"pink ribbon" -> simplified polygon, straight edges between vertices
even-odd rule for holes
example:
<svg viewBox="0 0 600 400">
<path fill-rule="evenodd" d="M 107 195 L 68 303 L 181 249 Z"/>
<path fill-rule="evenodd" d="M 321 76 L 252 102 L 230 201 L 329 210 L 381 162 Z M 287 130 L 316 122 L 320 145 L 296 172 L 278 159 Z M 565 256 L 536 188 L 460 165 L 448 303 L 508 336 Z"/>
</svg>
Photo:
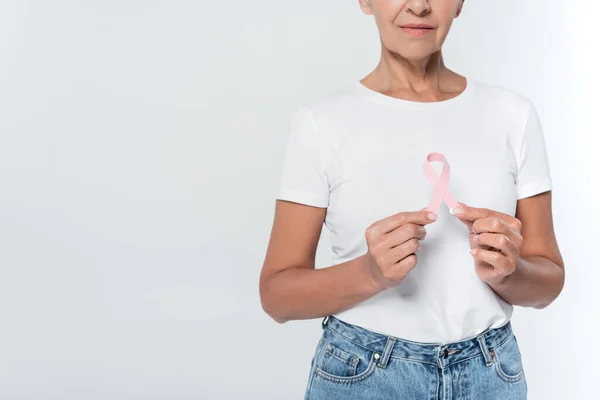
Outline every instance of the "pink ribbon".
<svg viewBox="0 0 600 400">
<path fill-rule="evenodd" d="M 429 181 L 434 187 L 434 193 L 427 207 L 428 211 L 437 213 L 442 201 L 450 208 L 458 207 L 459 205 L 452 194 L 448 191 L 448 187 L 450 174 L 450 167 L 444 155 L 437 152 L 432 152 L 427 157 L 426 161 L 423 166 L 426 176 Z M 436 172 L 430 164 L 430 162 L 436 162 L 443 162 L 442 172 L 439 178 Z"/>
</svg>

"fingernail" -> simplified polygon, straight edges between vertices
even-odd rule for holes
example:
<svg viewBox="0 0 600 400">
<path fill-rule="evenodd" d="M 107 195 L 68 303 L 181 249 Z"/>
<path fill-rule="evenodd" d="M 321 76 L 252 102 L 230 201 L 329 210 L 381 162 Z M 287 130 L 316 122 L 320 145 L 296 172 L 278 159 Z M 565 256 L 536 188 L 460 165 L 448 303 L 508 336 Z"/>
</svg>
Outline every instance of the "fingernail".
<svg viewBox="0 0 600 400">
<path fill-rule="evenodd" d="M 428 218 L 432 220 L 436 220 L 437 218 L 437 214 L 435 213 L 429 213 L 428 216 Z"/>
<path fill-rule="evenodd" d="M 469 252 L 472 256 L 473 255 L 476 253 L 476 250 L 474 249 L 470 249 Z"/>
<path fill-rule="evenodd" d="M 463 212 L 463 208 L 459 207 L 455 207 L 457 208 L 452 208 L 450 209 L 450 213 L 455 215 L 458 214 L 462 214 Z"/>
<path fill-rule="evenodd" d="M 478 234 L 474 236 L 474 240 L 477 241 L 479 240 L 479 234 Z"/>
</svg>

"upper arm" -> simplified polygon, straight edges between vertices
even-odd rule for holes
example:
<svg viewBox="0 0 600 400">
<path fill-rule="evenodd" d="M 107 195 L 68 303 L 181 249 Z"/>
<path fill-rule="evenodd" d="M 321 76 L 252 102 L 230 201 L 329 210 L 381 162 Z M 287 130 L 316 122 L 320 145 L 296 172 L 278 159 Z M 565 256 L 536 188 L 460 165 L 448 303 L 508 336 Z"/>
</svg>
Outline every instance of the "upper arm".
<svg viewBox="0 0 600 400">
<path fill-rule="evenodd" d="M 326 213 L 326 208 L 311 206 L 288 201 L 276 200 L 274 218 L 269 242 L 261 273 L 260 280 L 261 294 L 267 280 L 275 274 L 292 267 L 315 268 L 316 249 L 320 238 Z"/>
<path fill-rule="evenodd" d="M 518 167 L 516 176 L 517 204 L 515 217 L 521 221 L 523 242 L 521 250 L 521 256 L 542 256 L 551 260 L 563 268 L 563 262 L 560 254 L 553 227 L 552 204 L 551 205 L 553 184 L 551 176 L 550 166 L 544 133 L 538 112 L 531 100 L 527 99 L 527 110 L 522 132 L 520 132 L 516 154 Z"/>
<path fill-rule="evenodd" d="M 266 255 L 261 273 L 260 286 L 262 294 L 268 278 L 286 269 L 296 267 L 315 268 L 316 251 L 329 203 L 330 186 L 328 176 L 328 167 L 334 156 L 332 147 L 319 128 L 311 109 L 306 106 L 300 106 L 290 120 L 288 134 L 281 169 L 278 191 L 276 198 L 274 219 Z"/>
<path fill-rule="evenodd" d="M 552 191 L 547 191 L 536 195 L 518 200 L 515 217 L 521 221 L 521 233 L 523 240 L 520 257 L 535 256 L 542 256 L 556 263 L 559 267 L 564 268 L 563 261 L 559 249 L 554 231 L 552 209 L 551 205 L 552 195 Z"/>
<path fill-rule="evenodd" d="M 527 98 L 524 124 L 522 129 L 517 137 L 515 153 L 517 163 L 516 184 L 517 199 L 520 200 L 548 191 L 552 190 L 552 180 L 550 166 L 545 137 L 543 129 L 538 112 L 532 101 Z"/>
</svg>

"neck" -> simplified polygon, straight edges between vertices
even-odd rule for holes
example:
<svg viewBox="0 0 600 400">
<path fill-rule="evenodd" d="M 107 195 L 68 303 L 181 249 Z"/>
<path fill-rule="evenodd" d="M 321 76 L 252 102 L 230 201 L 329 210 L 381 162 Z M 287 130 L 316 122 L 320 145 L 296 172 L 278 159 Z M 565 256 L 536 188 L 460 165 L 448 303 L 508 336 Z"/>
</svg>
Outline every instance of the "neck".
<svg viewBox="0 0 600 400">
<path fill-rule="evenodd" d="M 444 64 L 441 50 L 434 53 L 423 59 L 409 59 L 390 51 L 382 45 L 382 55 L 379 63 L 371 74 L 372 78 L 387 87 L 411 89 L 417 92 L 440 89 L 440 80 L 444 80 L 447 76 L 451 74 Z"/>
</svg>

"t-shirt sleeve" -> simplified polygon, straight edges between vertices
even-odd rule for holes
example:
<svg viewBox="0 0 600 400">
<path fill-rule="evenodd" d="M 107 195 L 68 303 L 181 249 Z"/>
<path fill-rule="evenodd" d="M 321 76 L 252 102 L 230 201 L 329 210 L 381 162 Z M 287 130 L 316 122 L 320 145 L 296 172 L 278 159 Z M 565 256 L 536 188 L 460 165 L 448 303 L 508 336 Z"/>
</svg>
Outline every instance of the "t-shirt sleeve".
<svg viewBox="0 0 600 400">
<path fill-rule="evenodd" d="M 538 113 L 533 103 L 528 98 L 528 113 L 519 149 L 517 166 L 516 183 L 517 199 L 529 197 L 552 189 L 552 180 L 550 172 L 548 156 L 542 127 Z"/>
<path fill-rule="evenodd" d="M 314 118 L 309 108 L 301 105 L 296 111 L 289 122 L 289 131 L 281 170 L 278 199 L 300 203 L 313 206 L 326 208 L 329 203 L 329 185 L 327 173 L 327 167 L 332 156 L 332 152 L 328 142 L 323 137 L 317 126 Z"/>
</svg>

